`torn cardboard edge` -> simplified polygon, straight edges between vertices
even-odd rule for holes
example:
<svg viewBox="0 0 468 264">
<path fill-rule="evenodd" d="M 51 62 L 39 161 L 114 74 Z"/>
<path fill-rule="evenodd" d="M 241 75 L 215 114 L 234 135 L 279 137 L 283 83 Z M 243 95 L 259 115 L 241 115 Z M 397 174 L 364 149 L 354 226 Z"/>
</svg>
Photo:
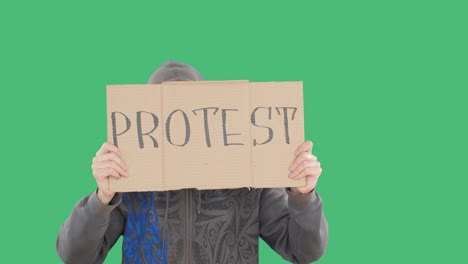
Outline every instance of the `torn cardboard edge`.
<svg viewBox="0 0 468 264">
<path fill-rule="evenodd" d="M 120 179 L 110 178 L 109 189 L 115 192 L 150 191 L 162 191 L 188 188 L 207 189 L 226 189 L 247 187 L 262 188 L 289 187 L 305 186 L 305 179 L 293 180 L 288 178 L 289 166 L 295 158 L 294 151 L 304 140 L 303 81 L 292 82 L 206 81 L 168 82 L 160 84 L 128 85 L 107 85 L 107 96 L 108 140 L 119 147 L 123 157 L 129 168 L 129 177 Z"/>
</svg>

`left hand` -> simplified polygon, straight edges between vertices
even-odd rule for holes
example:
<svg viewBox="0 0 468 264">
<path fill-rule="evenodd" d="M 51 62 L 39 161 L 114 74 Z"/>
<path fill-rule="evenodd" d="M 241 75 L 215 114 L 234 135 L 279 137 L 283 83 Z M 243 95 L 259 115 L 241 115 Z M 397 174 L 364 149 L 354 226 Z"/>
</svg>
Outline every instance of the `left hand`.
<svg viewBox="0 0 468 264">
<path fill-rule="evenodd" d="M 318 161 L 316 156 L 312 154 L 313 143 L 310 141 L 306 141 L 297 148 L 295 152 L 296 158 L 290 166 L 289 169 L 291 172 L 288 176 L 293 179 L 297 179 L 306 178 L 306 187 L 291 187 L 291 190 L 296 193 L 303 194 L 311 193 L 310 192 L 315 189 L 318 180 L 322 172 L 322 169 Z"/>
</svg>

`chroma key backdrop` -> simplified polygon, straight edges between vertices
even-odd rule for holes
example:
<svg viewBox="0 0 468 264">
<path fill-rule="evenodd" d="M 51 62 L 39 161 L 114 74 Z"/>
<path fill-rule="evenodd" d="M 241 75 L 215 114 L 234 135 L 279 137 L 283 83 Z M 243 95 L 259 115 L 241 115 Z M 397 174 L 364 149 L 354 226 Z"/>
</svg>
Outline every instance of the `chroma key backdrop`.
<svg viewBox="0 0 468 264">
<path fill-rule="evenodd" d="M 79 199 L 96 189 L 90 164 L 101 144 L 107 140 L 106 86 L 113 84 L 145 84 L 155 69 L 168 60 L 177 60 L 193 65 L 208 80 L 247 80 L 257 82 L 303 81 L 305 138 L 314 142 L 313 152 L 322 164 L 323 172 L 316 187 L 323 200 L 324 212 L 329 224 L 329 242 L 325 255 L 316 263 L 468 263 L 467 246 L 468 222 L 466 189 L 468 185 L 467 160 L 468 69 L 467 42 L 468 9 L 466 1 L 401 0 L 389 1 L 175 1 L 43 1 L 1 1 L 0 6 L 0 36 L 1 190 L 2 263 L 61 263 L 55 251 L 55 242 L 59 229 Z M 259 263 L 287 263 L 260 240 Z M 121 263 L 122 253 L 120 239 L 107 256 L 106 263 Z"/>
</svg>

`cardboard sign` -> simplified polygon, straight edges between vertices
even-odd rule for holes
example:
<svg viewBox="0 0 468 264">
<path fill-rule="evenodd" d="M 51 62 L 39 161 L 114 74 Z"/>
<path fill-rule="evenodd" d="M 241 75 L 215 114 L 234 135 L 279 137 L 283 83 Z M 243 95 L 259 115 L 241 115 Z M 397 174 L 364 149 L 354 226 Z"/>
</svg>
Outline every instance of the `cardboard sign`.
<svg viewBox="0 0 468 264">
<path fill-rule="evenodd" d="M 173 190 L 186 188 L 209 189 L 223 189 L 247 187 L 284 187 L 305 186 L 305 179 L 293 180 L 288 178 L 289 166 L 295 158 L 294 151 L 304 140 L 302 82 L 264 82 L 232 81 L 199 81 L 195 82 L 168 82 L 157 85 L 107 85 L 107 102 L 108 140 L 119 148 L 128 167 L 129 178 L 111 179 L 109 189 L 116 192 Z"/>
</svg>

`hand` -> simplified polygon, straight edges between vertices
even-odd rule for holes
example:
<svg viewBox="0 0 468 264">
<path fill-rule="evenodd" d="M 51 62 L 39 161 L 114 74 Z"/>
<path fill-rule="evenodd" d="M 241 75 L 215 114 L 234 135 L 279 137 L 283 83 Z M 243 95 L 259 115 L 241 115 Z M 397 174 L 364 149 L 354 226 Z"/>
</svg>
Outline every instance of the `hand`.
<svg viewBox="0 0 468 264">
<path fill-rule="evenodd" d="M 99 199 L 102 203 L 107 204 L 111 201 L 115 194 L 114 192 L 110 192 L 108 188 L 109 184 L 109 177 L 113 177 L 119 179 L 122 177 L 129 177 L 127 172 L 128 168 L 125 163 L 120 156 L 122 155 L 116 146 L 109 142 L 105 142 L 102 146 L 97 152 L 95 157 L 93 158 L 92 165 L 93 175 L 95 179 L 98 186 L 98 191 L 97 195 Z"/>
<path fill-rule="evenodd" d="M 310 141 L 306 141 L 297 148 L 295 152 L 296 158 L 293 162 L 289 168 L 290 172 L 289 177 L 293 179 L 297 179 L 306 178 L 306 187 L 293 187 L 290 189 L 294 192 L 302 194 L 310 193 L 311 191 L 315 189 L 318 179 L 322 173 L 322 169 L 319 162 L 317 161 L 317 157 L 311 154 L 311 152 L 314 144 Z"/>
</svg>

